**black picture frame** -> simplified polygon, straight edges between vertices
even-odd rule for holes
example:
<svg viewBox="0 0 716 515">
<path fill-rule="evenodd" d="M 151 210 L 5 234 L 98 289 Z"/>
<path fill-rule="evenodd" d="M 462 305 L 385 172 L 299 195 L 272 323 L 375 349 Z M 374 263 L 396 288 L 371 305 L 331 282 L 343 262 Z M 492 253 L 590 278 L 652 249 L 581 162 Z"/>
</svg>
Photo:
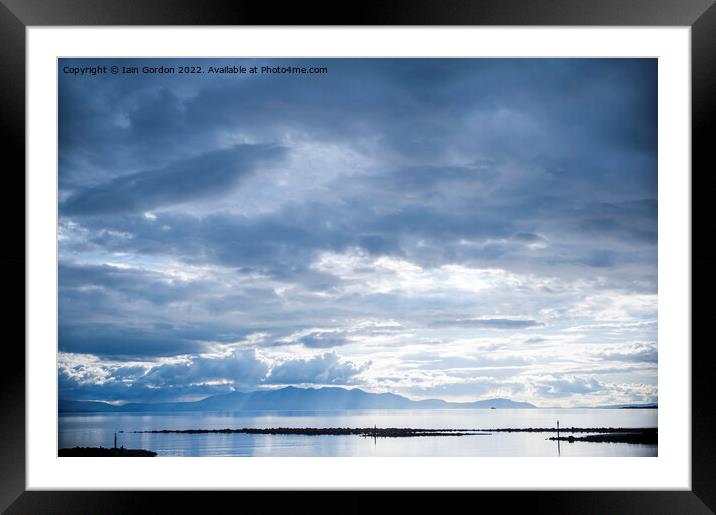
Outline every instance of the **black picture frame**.
<svg viewBox="0 0 716 515">
<path fill-rule="evenodd" d="M 235 0 L 146 0 L 140 3 L 105 0 L 0 0 L 0 124 L 5 198 L 0 202 L 5 240 L 0 257 L 9 301 L 3 313 L 7 327 L 15 329 L 5 340 L 0 395 L 0 509 L 12 513 L 126 513 L 167 511 L 173 501 L 185 509 L 215 507 L 222 501 L 247 503 L 258 493 L 206 493 L 190 496 L 186 493 L 132 492 L 25 491 L 25 376 L 24 325 L 19 329 L 25 313 L 25 225 L 18 220 L 24 201 L 25 133 L 25 28 L 29 26 L 98 25 L 462 25 L 691 26 L 692 76 L 692 230 L 706 225 L 708 216 L 701 202 L 701 211 L 694 210 L 696 196 L 709 194 L 704 179 L 716 168 L 711 138 L 716 120 L 716 7 L 713 0 L 541 0 L 433 1 L 425 0 L 363 1 L 354 5 L 291 3 L 283 5 Z M 694 338 L 692 342 L 667 342 L 687 348 L 692 343 L 692 491 L 666 491 L 472 492 L 466 495 L 497 501 L 501 510 L 522 506 L 538 512 L 567 513 L 712 513 L 716 508 L 716 438 L 712 361 L 707 356 L 711 342 Z M 708 268 L 716 259 L 702 249 L 692 261 L 692 274 L 700 272 L 696 292 L 713 290 L 714 279 Z M 339 506 L 351 507 L 337 511 L 371 511 L 374 502 L 364 493 L 351 492 Z M 294 508 L 309 503 L 307 493 L 272 493 L 273 502 L 289 501 Z M 692 313 L 706 315 L 709 304 L 692 302 Z M 431 506 L 423 493 L 414 493 L 410 499 L 424 507 Z M 692 244 L 692 253 L 709 242 Z M 462 503 L 460 498 L 451 497 L 450 504 Z"/>
</svg>

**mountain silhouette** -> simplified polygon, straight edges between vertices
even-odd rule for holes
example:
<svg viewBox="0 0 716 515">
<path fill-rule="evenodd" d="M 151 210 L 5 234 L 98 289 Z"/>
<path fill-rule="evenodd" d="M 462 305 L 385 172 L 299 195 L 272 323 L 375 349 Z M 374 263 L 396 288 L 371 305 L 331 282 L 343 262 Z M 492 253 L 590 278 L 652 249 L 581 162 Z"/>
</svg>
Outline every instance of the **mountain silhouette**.
<svg viewBox="0 0 716 515">
<path fill-rule="evenodd" d="M 508 409 L 533 408 L 537 407 L 527 402 L 517 402 L 502 398 L 459 403 L 433 399 L 415 401 L 402 396 L 390 393 L 369 393 L 357 388 L 349 389 L 335 387 L 313 388 L 299 388 L 290 386 L 281 389 L 246 392 L 234 392 L 211 396 L 198 401 L 188 402 L 156 403 L 131 403 L 120 405 L 94 401 L 59 400 L 59 411 L 63 413 L 76 412 L 198 411 L 243 411 L 278 410 L 316 411 L 350 409 Z"/>
</svg>

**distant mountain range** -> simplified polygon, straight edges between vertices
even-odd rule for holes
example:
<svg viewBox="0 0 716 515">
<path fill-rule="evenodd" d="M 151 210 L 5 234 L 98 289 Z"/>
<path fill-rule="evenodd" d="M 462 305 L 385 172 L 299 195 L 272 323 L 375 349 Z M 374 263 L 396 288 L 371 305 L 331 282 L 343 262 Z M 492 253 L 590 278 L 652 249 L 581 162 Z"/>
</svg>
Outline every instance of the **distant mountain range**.
<svg viewBox="0 0 716 515">
<path fill-rule="evenodd" d="M 246 392 L 234 392 L 211 396 L 199 401 L 189 402 L 157 403 L 131 403 L 120 405 L 115 405 L 104 402 L 67 400 L 59 400 L 59 409 L 60 413 L 101 412 L 188 411 L 231 411 L 288 410 L 310 411 L 352 409 L 511 409 L 537 408 L 533 404 L 500 398 L 471 402 L 458 403 L 435 399 L 415 401 L 399 395 L 388 393 L 376 394 L 357 389 L 347 389 L 335 387 L 313 388 L 298 388 L 289 386 L 281 389 Z"/>
</svg>

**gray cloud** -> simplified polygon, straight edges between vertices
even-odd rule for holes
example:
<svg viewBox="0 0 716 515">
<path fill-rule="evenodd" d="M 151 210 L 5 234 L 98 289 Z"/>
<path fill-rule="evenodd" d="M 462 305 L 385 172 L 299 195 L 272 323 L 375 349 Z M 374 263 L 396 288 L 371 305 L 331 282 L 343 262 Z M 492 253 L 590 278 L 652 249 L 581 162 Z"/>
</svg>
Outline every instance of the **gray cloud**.
<svg viewBox="0 0 716 515">
<path fill-rule="evenodd" d="M 231 391 L 230 386 L 221 384 L 187 384 L 175 386 L 165 385 L 159 388 L 137 382 L 137 378 L 129 378 L 128 382 L 118 377 L 114 379 L 99 381 L 94 378 L 87 381 L 78 381 L 74 374 L 70 375 L 67 370 L 60 368 L 58 375 L 58 385 L 60 399 L 83 400 L 126 401 L 133 402 L 160 402 L 175 401 L 179 399 L 194 399 Z"/>
<path fill-rule="evenodd" d="M 157 170 L 143 171 L 120 176 L 98 185 L 79 190 L 71 195 L 61 205 L 61 210 L 69 216 L 107 214 L 142 211 L 183 202 L 200 200 L 223 195 L 236 184 L 241 177 L 253 172 L 261 161 L 281 159 L 285 154 L 285 149 L 268 145 L 238 145 L 228 149 L 211 151 L 194 158 L 173 162 L 165 167 Z"/>
<path fill-rule="evenodd" d="M 594 356 L 604 360 L 614 361 L 635 362 L 658 363 L 658 350 L 656 344 L 634 344 L 618 348 L 594 353 Z"/>
<path fill-rule="evenodd" d="M 59 351 L 64 352 L 84 353 L 115 358 L 129 358 L 153 356 L 172 356 L 200 352 L 206 350 L 205 340 L 215 339 L 219 333 L 218 327 L 184 326 L 177 326 L 166 324 L 153 324 L 146 327 L 128 327 L 120 323 L 68 324 L 61 322 L 59 328 Z"/>
<path fill-rule="evenodd" d="M 525 319 L 486 318 L 484 319 L 468 319 L 440 320 L 432 322 L 430 325 L 434 327 L 469 327 L 510 330 L 544 326 L 544 324 L 535 320 Z"/>
<path fill-rule="evenodd" d="M 72 372 L 60 372 L 62 394 L 76 398 L 163 399 L 227 391 L 231 384 L 357 384 L 374 389 L 401 381 L 358 364 L 384 354 L 398 369 L 418 347 L 440 347 L 439 356 L 410 375 L 416 395 L 484 395 L 496 384 L 517 396 L 531 379 L 519 375 L 524 364 L 515 357 L 477 363 L 467 358 L 477 350 L 528 350 L 549 376 L 529 392 L 568 403 L 573 395 L 646 395 L 636 387 L 619 392 L 591 382 L 589 370 L 605 369 L 604 363 L 656 363 L 656 345 L 630 348 L 630 342 L 655 340 L 657 273 L 657 64 L 655 59 L 311 59 L 331 70 L 324 76 L 219 77 L 164 75 L 78 77 L 59 74 L 60 286 L 59 352 L 90 354 L 111 369 L 110 380 L 77 381 Z M 466 366 L 492 367 L 489 380 L 453 373 L 449 380 L 475 384 L 438 386 L 448 368 L 460 368 L 459 350 Z M 197 376 L 172 363 L 145 368 L 127 364 L 188 355 Z M 260 357 L 205 358 L 238 343 L 249 349 L 260 348 Z M 623 367 L 619 381 L 629 385 L 643 380 L 638 368 Z M 560 355 L 559 365 L 579 370 L 578 379 L 567 379 L 547 357 Z M 572 351 L 571 343 L 605 342 L 582 355 Z M 214 64 L 270 64 L 278 61 L 217 59 Z M 286 362 L 284 341 L 297 334 L 294 359 Z M 157 60 L 122 60 L 123 65 L 168 64 Z M 540 341 L 521 334 L 540 326 Z M 374 329 L 367 321 L 380 322 L 397 329 Z M 87 65 L 86 60 L 62 60 L 61 65 Z M 334 349 L 342 352 L 314 356 L 315 349 Z M 281 64 L 306 64 L 305 60 L 285 60 Z M 207 64 L 185 59 L 181 64 Z"/>
<path fill-rule="evenodd" d="M 148 399 L 154 401 L 171 399 L 177 396 L 203 396 L 240 389 L 251 389 L 267 384 L 350 384 L 353 377 L 370 367 L 370 362 L 360 365 L 341 359 L 333 352 L 317 355 L 307 359 L 297 358 L 277 363 L 259 356 L 254 349 L 237 349 L 224 356 L 200 355 L 184 357 L 181 362 L 142 366 L 117 366 L 115 361 L 101 366 L 92 361 L 72 366 L 61 364 L 59 371 L 59 388 L 62 397 L 81 399 L 136 400 Z"/>
<path fill-rule="evenodd" d="M 317 332 L 301 337 L 298 341 L 305 346 L 309 348 L 328 348 L 345 345 L 350 341 L 342 334 Z"/>
<path fill-rule="evenodd" d="M 267 383 L 278 384 L 350 384 L 353 378 L 368 368 L 371 364 L 358 365 L 349 361 L 341 361 L 335 351 L 305 359 L 294 359 L 275 366 L 267 379 Z"/>
<path fill-rule="evenodd" d="M 270 370 L 269 365 L 258 357 L 254 349 L 235 350 L 228 356 L 219 358 L 198 356 L 185 363 L 167 364 L 154 368 L 143 377 L 141 382 L 154 387 L 179 386 L 218 380 L 229 381 L 233 387 L 243 388 L 253 386 L 262 381 Z"/>
<path fill-rule="evenodd" d="M 533 362 L 528 358 L 519 355 L 503 356 L 495 356 L 485 355 L 480 357 L 450 357 L 430 359 L 418 366 L 419 369 L 440 370 L 456 368 L 497 367 L 513 367 L 531 364 Z"/>
<path fill-rule="evenodd" d="M 122 296 L 125 301 L 136 302 L 141 299 L 156 305 L 163 305 L 188 299 L 194 297 L 204 284 L 189 283 L 181 281 L 170 281 L 160 273 L 105 265 L 92 265 L 61 262 L 58 271 L 60 287 L 60 296 L 67 301 L 65 305 L 79 302 L 88 290 L 93 291 L 94 302 L 101 298 L 101 302 L 113 302 L 109 297 L 111 293 L 116 293 Z"/>
<path fill-rule="evenodd" d="M 539 394 L 544 397 L 565 397 L 577 394 L 591 394 L 603 392 L 606 388 L 604 384 L 594 378 L 575 376 L 560 377 L 544 379 L 535 382 L 533 386 Z"/>
</svg>

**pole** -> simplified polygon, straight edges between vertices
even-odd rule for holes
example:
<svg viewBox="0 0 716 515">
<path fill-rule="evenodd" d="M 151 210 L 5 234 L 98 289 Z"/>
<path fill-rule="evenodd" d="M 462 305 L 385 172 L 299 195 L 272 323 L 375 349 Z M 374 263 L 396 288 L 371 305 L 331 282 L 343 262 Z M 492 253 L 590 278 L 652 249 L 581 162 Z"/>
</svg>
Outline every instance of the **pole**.
<svg viewBox="0 0 716 515">
<path fill-rule="evenodd" d="M 117 434 L 115 431 L 114 436 L 114 449 L 118 448 L 117 447 Z"/>
<path fill-rule="evenodd" d="M 558 456 L 561 456 L 560 442 L 559 437 L 559 420 L 557 420 L 557 438 L 558 452 Z"/>
</svg>

